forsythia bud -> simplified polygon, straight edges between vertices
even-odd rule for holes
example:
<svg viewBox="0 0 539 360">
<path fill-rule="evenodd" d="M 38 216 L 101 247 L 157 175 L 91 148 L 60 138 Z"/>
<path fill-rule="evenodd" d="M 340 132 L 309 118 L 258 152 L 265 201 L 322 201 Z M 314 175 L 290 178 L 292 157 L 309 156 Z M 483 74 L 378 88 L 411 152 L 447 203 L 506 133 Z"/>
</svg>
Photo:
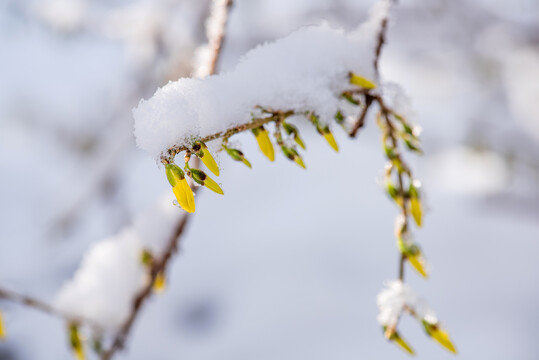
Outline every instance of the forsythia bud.
<svg viewBox="0 0 539 360">
<path fill-rule="evenodd" d="M 84 360 L 85 358 L 83 346 L 81 337 L 79 332 L 78 325 L 74 323 L 70 323 L 69 325 L 68 323 L 69 338 L 71 347 L 77 360 Z"/>
<path fill-rule="evenodd" d="M 428 276 L 426 269 L 426 261 L 421 251 L 420 247 L 416 244 L 409 241 L 404 240 L 403 237 L 407 236 L 407 233 L 403 233 L 397 240 L 397 245 L 401 253 L 405 255 L 408 261 L 416 271 L 424 277 L 427 278 Z"/>
<path fill-rule="evenodd" d="M 167 178 L 172 187 L 177 200 L 181 208 L 190 213 L 195 212 L 195 206 L 194 197 L 193 193 L 186 180 L 183 170 L 176 165 L 172 164 L 166 164 L 166 172 Z"/>
<path fill-rule="evenodd" d="M 349 80 L 351 84 L 359 86 L 365 89 L 372 89 L 376 88 L 376 84 L 369 80 L 354 73 L 350 72 L 349 75 Z"/>
<path fill-rule="evenodd" d="M 282 149 L 284 155 L 289 159 L 293 161 L 304 169 L 306 169 L 305 165 L 301 157 L 295 149 L 290 147 L 282 146 L 281 147 L 281 151 Z"/>
<path fill-rule="evenodd" d="M 388 339 L 389 340 L 394 342 L 405 351 L 411 355 L 415 354 L 413 349 L 411 347 L 400 335 L 397 331 L 393 331 L 389 332 L 387 330 L 387 326 L 383 326 L 384 333 L 385 335 Z"/>
<path fill-rule="evenodd" d="M 419 182 L 415 180 L 410 183 L 409 191 L 410 199 L 410 211 L 418 227 L 422 227 L 422 209 L 421 202 L 419 197 L 418 186 Z"/>
<path fill-rule="evenodd" d="M 1 311 L 0 314 L 0 339 L 4 340 L 6 338 L 6 334 L 5 327 L 3 321 L 3 317 Z"/>
<path fill-rule="evenodd" d="M 224 193 L 223 191 L 217 183 L 203 172 L 202 170 L 192 168 L 191 170 L 190 168 L 192 179 L 201 185 L 202 185 L 219 194 L 223 195 Z"/>
<path fill-rule="evenodd" d="M 330 146 L 338 153 L 339 149 L 338 145 L 335 140 L 333 135 L 328 126 L 322 126 L 320 123 L 318 116 L 316 116 L 313 112 L 310 117 L 311 122 L 315 125 L 318 132 L 320 134 L 324 137 Z"/>
<path fill-rule="evenodd" d="M 223 147 L 231 158 L 236 161 L 240 161 L 250 168 L 252 167 L 250 163 L 245 157 L 243 153 L 239 150 L 230 148 L 224 145 L 223 146 Z"/>
<path fill-rule="evenodd" d="M 161 293 L 165 290 L 166 286 L 166 278 L 163 270 L 156 275 L 153 286 L 153 291 L 156 293 Z"/>
<path fill-rule="evenodd" d="M 193 151 L 197 157 L 199 157 L 209 170 L 217 176 L 219 176 L 219 168 L 213 157 L 204 143 L 200 141 L 196 141 L 193 147 Z"/>
<path fill-rule="evenodd" d="M 255 136 L 258 143 L 260 149 L 263 153 L 270 161 L 274 161 L 274 149 L 270 139 L 268 133 L 262 125 L 260 127 L 252 129 L 252 131 Z"/>
<path fill-rule="evenodd" d="M 449 351 L 457 355 L 457 350 L 452 342 L 448 333 L 444 329 L 443 330 L 438 322 L 433 324 L 424 319 L 423 318 L 422 323 L 427 334 L 431 337 L 442 346 Z"/>
<path fill-rule="evenodd" d="M 285 122 L 282 123 L 283 127 L 287 135 L 293 135 L 294 140 L 301 148 L 305 150 L 306 149 L 305 145 L 303 141 L 299 135 L 299 133 L 298 129 L 294 126 Z"/>
</svg>

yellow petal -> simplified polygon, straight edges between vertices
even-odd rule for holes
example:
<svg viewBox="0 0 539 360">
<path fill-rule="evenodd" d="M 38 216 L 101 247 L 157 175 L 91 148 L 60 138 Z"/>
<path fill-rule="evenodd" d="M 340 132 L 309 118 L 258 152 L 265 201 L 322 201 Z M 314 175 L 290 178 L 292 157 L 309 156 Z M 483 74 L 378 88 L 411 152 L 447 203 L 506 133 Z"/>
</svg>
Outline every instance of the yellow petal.
<svg viewBox="0 0 539 360">
<path fill-rule="evenodd" d="M 404 339 L 403 339 L 397 334 L 395 334 L 395 336 L 393 340 L 396 344 L 404 350 L 411 355 L 413 355 L 415 354 L 413 350 L 407 343 Z"/>
<path fill-rule="evenodd" d="M 412 196 L 410 200 L 410 210 L 413 217 L 418 227 L 422 227 L 422 210 L 421 203 L 418 197 L 417 197 Z"/>
<path fill-rule="evenodd" d="M 203 151 L 204 155 L 201 158 L 201 159 L 208 169 L 217 176 L 219 176 L 220 172 L 219 173 L 219 168 L 216 162 L 206 146 L 203 146 Z"/>
<path fill-rule="evenodd" d="M 272 144 L 269 138 L 268 132 L 264 129 L 261 129 L 257 132 L 256 137 L 257 141 L 260 149 L 264 154 L 270 161 L 274 161 L 274 149 Z"/>
<path fill-rule="evenodd" d="M 412 266 L 413 266 L 415 270 L 425 278 L 429 277 L 428 276 L 424 266 L 425 265 L 425 261 L 421 254 L 417 254 L 419 255 L 407 255 L 407 259 Z"/>
<path fill-rule="evenodd" d="M 204 180 L 204 186 L 205 186 L 211 190 L 219 194 L 224 195 L 224 192 L 216 182 L 208 176 L 206 176 L 206 178 Z"/>
<path fill-rule="evenodd" d="M 180 180 L 177 184 L 173 189 L 173 191 L 179 204 L 181 208 L 190 213 L 195 213 L 195 208 L 194 195 L 185 178 Z"/>
<path fill-rule="evenodd" d="M 457 351 L 450 339 L 449 334 L 445 331 L 441 329 L 438 327 L 433 327 L 435 328 L 430 331 L 430 334 L 435 341 L 437 342 L 449 351 L 457 355 Z"/>
<path fill-rule="evenodd" d="M 153 287 L 153 291 L 156 293 L 161 293 L 165 290 L 166 286 L 166 280 L 165 276 L 163 272 L 159 272 L 156 277 L 154 283 Z"/>
<path fill-rule="evenodd" d="M 1 340 L 5 340 L 6 336 L 5 328 L 4 326 L 2 313 L 0 311 L 0 338 Z"/>
<path fill-rule="evenodd" d="M 365 78 L 353 73 L 351 73 L 350 78 L 350 82 L 351 84 L 359 86 L 365 89 L 372 89 L 376 88 L 376 84 L 375 84 L 371 81 Z"/>
<path fill-rule="evenodd" d="M 333 134 L 330 131 L 323 134 L 324 137 L 331 147 L 337 152 L 339 151 L 339 148 L 334 138 Z"/>
</svg>

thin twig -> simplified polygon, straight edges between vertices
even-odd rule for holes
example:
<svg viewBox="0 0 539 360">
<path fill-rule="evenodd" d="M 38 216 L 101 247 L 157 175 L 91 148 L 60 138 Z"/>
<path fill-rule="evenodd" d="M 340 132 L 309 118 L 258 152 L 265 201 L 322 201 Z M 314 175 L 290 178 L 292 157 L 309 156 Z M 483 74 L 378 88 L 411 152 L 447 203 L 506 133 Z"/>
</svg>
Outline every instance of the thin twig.
<svg viewBox="0 0 539 360">
<path fill-rule="evenodd" d="M 388 26 L 388 22 L 389 10 L 382 19 L 380 23 L 380 27 L 377 36 L 377 44 L 376 42 L 373 64 L 375 72 L 375 77 L 378 83 L 380 79 L 379 66 L 379 61 L 381 54 L 385 41 Z M 370 107 L 372 103 L 372 98 L 367 92 L 365 95 L 365 104 L 360 113 L 349 134 L 350 137 L 355 137 L 359 129 L 364 126 L 366 116 Z M 397 3 L 397 0 L 392 0 L 392 3 Z"/>
<path fill-rule="evenodd" d="M 97 330 L 101 329 L 100 325 L 89 319 L 73 315 L 58 309 L 51 305 L 41 300 L 9 290 L 4 288 L 0 288 L 0 299 L 6 300 L 15 303 L 32 308 L 34 309 L 65 320 L 71 323 L 85 324 Z"/>
</svg>

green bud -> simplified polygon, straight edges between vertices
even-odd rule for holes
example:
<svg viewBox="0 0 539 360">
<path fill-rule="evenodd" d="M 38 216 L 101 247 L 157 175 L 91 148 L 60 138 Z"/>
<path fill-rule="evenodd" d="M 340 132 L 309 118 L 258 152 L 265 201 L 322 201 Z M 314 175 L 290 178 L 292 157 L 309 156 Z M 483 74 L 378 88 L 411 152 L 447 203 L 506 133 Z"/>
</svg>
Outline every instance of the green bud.
<svg viewBox="0 0 539 360">
<path fill-rule="evenodd" d="M 186 177 L 182 169 L 178 166 L 174 164 L 167 164 L 165 167 L 166 171 L 166 175 L 168 180 L 172 187 L 176 186 L 177 181 L 176 179 L 182 180 Z"/>
<path fill-rule="evenodd" d="M 202 170 L 191 168 L 191 176 L 195 182 L 196 182 L 201 185 L 204 185 L 204 182 L 207 176 Z"/>
<path fill-rule="evenodd" d="M 352 97 L 352 95 L 348 93 L 344 93 L 342 96 L 350 103 L 354 105 L 359 106 L 360 104 L 360 102 Z"/>
<path fill-rule="evenodd" d="M 336 113 L 335 118 L 337 123 L 341 125 L 343 125 L 344 121 L 344 117 L 340 110 Z"/>
<path fill-rule="evenodd" d="M 396 199 L 399 195 L 399 192 L 397 188 L 392 183 L 388 181 L 386 185 L 388 194 L 392 199 Z"/>
<path fill-rule="evenodd" d="M 153 255 L 146 249 L 142 251 L 141 258 L 141 262 L 146 266 L 151 266 L 153 262 Z"/>
<path fill-rule="evenodd" d="M 240 161 L 250 168 L 251 168 L 251 164 L 250 163 L 245 157 L 243 153 L 239 150 L 230 148 L 224 145 L 223 146 L 223 147 L 231 158 L 236 161 Z"/>
<path fill-rule="evenodd" d="M 390 146 L 386 145 L 384 145 L 384 150 L 386 155 L 389 159 L 393 159 L 396 158 L 396 153 L 394 148 Z"/>
<path fill-rule="evenodd" d="M 404 139 L 404 142 L 406 146 L 409 150 L 414 151 L 420 153 L 422 153 L 422 150 L 411 142 L 410 140 L 406 139 Z"/>
</svg>

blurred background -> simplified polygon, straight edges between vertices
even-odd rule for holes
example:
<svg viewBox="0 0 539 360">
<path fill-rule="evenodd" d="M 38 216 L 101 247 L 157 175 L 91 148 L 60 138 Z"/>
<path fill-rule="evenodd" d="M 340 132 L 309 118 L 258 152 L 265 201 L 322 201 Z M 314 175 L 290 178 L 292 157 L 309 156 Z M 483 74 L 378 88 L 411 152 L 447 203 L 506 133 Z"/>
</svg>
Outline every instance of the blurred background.
<svg viewBox="0 0 539 360">
<path fill-rule="evenodd" d="M 377 320 L 376 296 L 386 280 L 396 278 L 398 257 L 392 230 L 397 211 L 379 185 L 384 163 L 378 130 L 371 117 L 356 141 L 334 128 L 341 150 L 338 155 L 308 126 L 300 127 L 307 143 L 306 172 L 279 155 L 275 163 L 269 163 L 258 150 L 253 136 L 237 137 L 254 168 L 250 169 L 221 155 L 223 198 L 203 190 L 197 195 L 197 211 L 181 243 L 180 252 L 168 272 L 168 291 L 151 299 L 136 324 L 127 348 L 117 359 L 259 359 L 407 359 L 407 355 L 385 340 Z M 381 60 L 382 79 L 400 84 L 412 100 L 416 122 L 422 126 L 424 156 L 406 155 L 424 185 L 427 207 L 424 229 L 414 232 L 432 266 L 430 279 L 426 282 L 407 267 L 407 281 L 430 304 L 452 336 L 462 359 L 539 359 L 539 89 L 539 3 L 534 0 L 497 1 L 485 0 L 402 0 L 395 12 Z M 205 41 L 204 23 L 210 6 L 208 0 L 3 0 L 0 9 L 0 285 L 50 302 L 76 269 L 85 251 L 94 243 L 119 231 L 170 187 L 154 160 L 135 147 L 131 109 L 168 81 L 191 75 L 194 50 Z M 298 28 L 323 21 L 350 30 L 366 18 L 374 0 L 234 0 L 219 71 L 231 70 L 248 49 L 283 36 Z M 0 344 L 0 359 L 72 359 L 62 320 L 1 301 L 9 339 Z M 415 320 L 403 318 L 400 331 L 416 350 L 418 359 L 450 359 L 454 357 L 427 338 Z"/>
</svg>

